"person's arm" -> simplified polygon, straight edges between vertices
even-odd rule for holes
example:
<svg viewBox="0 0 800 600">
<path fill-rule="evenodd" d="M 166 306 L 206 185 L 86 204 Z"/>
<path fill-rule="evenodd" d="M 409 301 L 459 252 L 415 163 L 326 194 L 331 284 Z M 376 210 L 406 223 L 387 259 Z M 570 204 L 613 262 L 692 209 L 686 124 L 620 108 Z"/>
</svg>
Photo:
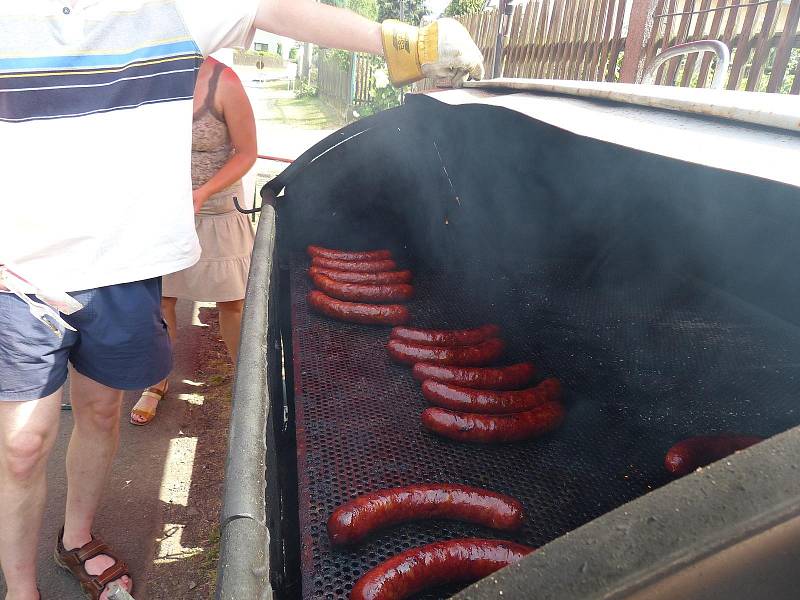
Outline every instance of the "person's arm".
<svg viewBox="0 0 800 600">
<path fill-rule="evenodd" d="M 381 36 L 381 25 L 346 9 L 339 8 L 309 0 L 261 0 L 254 23 L 257 28 L 300 41 L 312 42 L 321 46 L 380 55 L 384 55 Z"/>
<path fill-rule="evenodd" d="M 242 178 L 254 164 L 257 157 L 257 141 L 255 120 L 250 102 L 240 81 L 232 70 L 226 68 L 220 77 L 217 93 L 229 133 L 234 153 L 221 169 L 207 182 L 193 191 L 194 208 L 197 213 L 208 198 Z"/>
<path fill-rule="evenodd" d="M 392 20 L 378 24 L 347 10 L 308 0 L 260 0 L 254 23 L 257 28 L 302 41 L 312 42 L 322 46 L 381 55 L 386 58 L 390 78 L 395 85 L 403 85 L 426 77 L 449 78 L 456 86 L 469 76 L 480 80 L 484 75 L 483 56 L 464 27 L 455 20 L 444 18 L 420 28 Z"/>
</svg>

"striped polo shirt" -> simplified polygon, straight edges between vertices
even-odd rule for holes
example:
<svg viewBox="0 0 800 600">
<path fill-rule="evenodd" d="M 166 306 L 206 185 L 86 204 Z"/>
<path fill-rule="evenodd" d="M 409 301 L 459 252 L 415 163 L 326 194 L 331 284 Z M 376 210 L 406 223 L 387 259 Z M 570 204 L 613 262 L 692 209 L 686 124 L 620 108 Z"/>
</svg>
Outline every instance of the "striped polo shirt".
<svg viewBox="0 0 800 600">
<path fill-rule="evenodd" d="M 257 0 L 0 0 L 0 247 L 0 260 L 43 287 L 73 291 L 145 279 L 184 269 L 198 260 L 200 252 L 194 225 L 190 162 L 193 88 L 202 57 L 222 47 L 247 46 L 252 38 Z"/>
</svg>

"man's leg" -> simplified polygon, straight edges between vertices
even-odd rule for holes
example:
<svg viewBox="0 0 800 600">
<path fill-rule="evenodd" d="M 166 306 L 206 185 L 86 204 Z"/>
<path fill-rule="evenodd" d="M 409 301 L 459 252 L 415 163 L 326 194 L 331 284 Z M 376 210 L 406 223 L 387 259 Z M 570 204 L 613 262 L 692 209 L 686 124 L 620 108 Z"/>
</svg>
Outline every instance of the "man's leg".
<svg viewBox="0 0 800 600">
<path fill-rule="evenodd" d="M 46 496 L 46 472 L 47 460 L 55 441 L 59 424 L 62 389 L 42 399 L 17 402 L 0 402 L 0 560 L 7 587 L 6 600 L 34 600 L 39 597 L 36 586 L 36 554 Z"/>
<path fill-rule="evenodd" d="M 81 547 L 91 540 L 92 523 L 108 478 L 119 440 L 120 412 L 123 392 L 98 383 L 72 369 L 70 374 L 71 392 L 74 420 L 74 427 L 67 454 L 67 478 L 68 486 L 63 543 L 67 550 Z M 84 567 L 90 575 L 98 575 L 115 563 L 112 558 L 105 556 L 99 556 L 88 561 Z M 124 576 L 120 582 L 126 589 L 131 589 L 131 580 Z M 106 598 L 106 591 L 100 598 Z"/>
</svg>

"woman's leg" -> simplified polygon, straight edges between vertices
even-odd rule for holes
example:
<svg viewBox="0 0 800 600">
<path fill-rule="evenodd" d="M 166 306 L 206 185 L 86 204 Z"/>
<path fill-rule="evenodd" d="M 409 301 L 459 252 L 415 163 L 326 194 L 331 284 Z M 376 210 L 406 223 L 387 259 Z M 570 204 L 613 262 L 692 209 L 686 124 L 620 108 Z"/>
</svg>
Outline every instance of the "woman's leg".
<svg viewBox="0 0 800 600">
<path fill-rule="evenodd" d="M 238 300 L 226 302 L 217 302 L 217 306 L 219 311 L 220 331 L 221 335 L 233 362 L 235 366 L 237 360 L 244 300 Z"/>
<path fill-rule="evenodd" d="M 149 422 L 152 418 L 147 416 L 155 411 L 160 399 L 149 393 L 142 395 L 133 408 L 130 417 L 131 421 L 141 424 Z M 167 324 L 169 336 L 174 349 L 176 339 L 176 330 L 177 326 L 176 307 L 177 299 L 170 297 L 163 297 L 161 303 L 162 315 Z M 156 396 L 161 395 L 166 391 L 167 383 L 167 378 L 148 388 Z"/>
</svg>

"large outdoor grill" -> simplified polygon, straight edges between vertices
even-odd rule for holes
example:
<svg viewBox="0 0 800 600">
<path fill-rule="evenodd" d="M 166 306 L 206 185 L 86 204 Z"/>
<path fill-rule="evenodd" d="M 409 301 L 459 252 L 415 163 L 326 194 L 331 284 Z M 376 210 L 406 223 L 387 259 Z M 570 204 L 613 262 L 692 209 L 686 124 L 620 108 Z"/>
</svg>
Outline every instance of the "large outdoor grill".
<svg viewBox="0 0 800 600">
<path fill-rule="evenodd" d="M 678 573 L 780 527 L 785 542 L 787 525 L 800 511 L 800 429 L 774 437 L 800 424 L 800 277 L 796 265 L 800 252 L 800 179 L 789 166 L 800 157 L 800 136 L 790 130 L 756 125 L 764 111 L 739 111 L 749 124 L 624 103 L 506 87 L 409 98 L 405 106 L 346 127 L 310 150 L 261 193 L 270 206 L 262 215 L 248 295 L 231 433 L 218 598 L 346 598 L 355 581 L 371 567 L 403 550 L 437 540 L 471 536 L 509 539 L 543 549 L 464 592 L 464 597 L 541 598 L 642 597 Z M 508 345 L 503 363 L 532 359 L 543 376 L 557 376 L 565 386 L 566 421 L 558 431 L 530 442 L 502 445 L 469 445 L 438 438 L 419 425 L 426 404 L 408 368 L 392 363 L 385 348 L 389 329 L 333 321 L 308 309 L 307 243 L 347 249 L 387 248 L 414 274 L 415 298 L 409 305 L 414 326 L 456 328 L 497 322 Z M 525 528 L 510 535 L 450 520 L 394 526 L 347 550 L 331 549 L 324 524 L 338 505 L 367 491 L 419 482 L 465 483 L 506 493 L 523 501 L 527 516 Z M 723 432 L 754 434 L 771 439 L 677 482 L 664 469 L 665 450 L 684 437 Z M 734 577 L 719 576 L 728 597 L 751 597 L 746 567 Z M 758 588 L 776 599 L 797 576 L 786 568 Z M 673 582 L 683 597 L 718 597 L 706 590 L 699 595 Z M 425 598 L 449 597 L 460 588 L 438 589 Z M 773 540 L 771 548 L 786 560 L 788 550 Z M 773 124 L 790 113 L 773 109 Z"/>
</svg>

